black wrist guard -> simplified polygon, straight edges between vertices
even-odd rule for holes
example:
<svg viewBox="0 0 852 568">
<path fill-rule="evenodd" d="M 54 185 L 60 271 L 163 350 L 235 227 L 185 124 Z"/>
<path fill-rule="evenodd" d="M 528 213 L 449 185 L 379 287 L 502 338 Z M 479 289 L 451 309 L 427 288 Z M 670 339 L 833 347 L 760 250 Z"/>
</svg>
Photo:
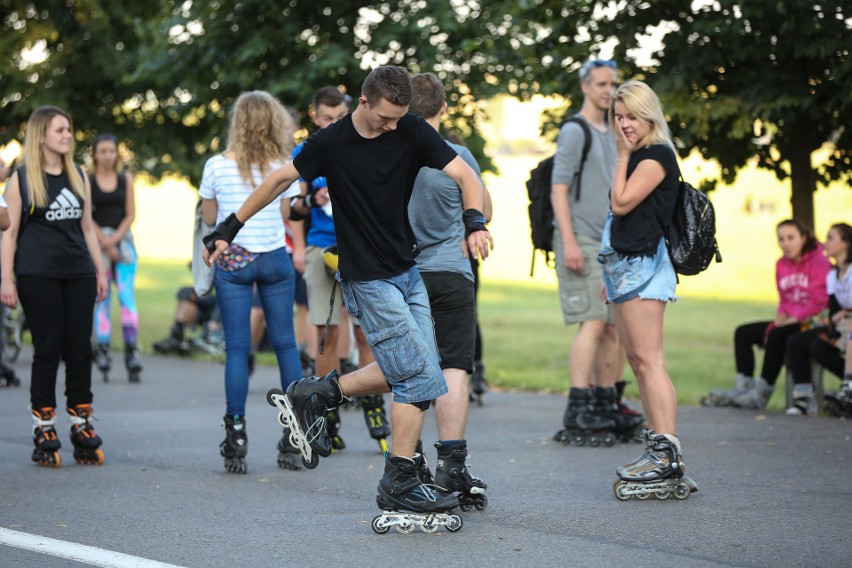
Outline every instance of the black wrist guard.
<svg viewBox="0 0 852 568">
<path fill-rule="evenodd" d="M 231 213 L 223 222 L 219 223 L 211 233 L 203 238 L 203 243 L 209 252 L 213 253 L 216 249 L 216 241 L 223 240 L 230 244 L 234 239 L 239 231 L 244 225 L 236 216 L 235 213 Z"/>
<path fill-rule="evenodd" d="M 309 192 L 301 199 L 303 199 L 303 203 L 306 208 L 310 209 L 316 206 L 316 204 L 314 198 L 314 194 L 310 192 Z"/>
<path fill-rule="evenodd" d="M 466 209 L 463 214 L 463 220 L 465 227 L 465 239 L 473 232 L 487 230 L 485 225 L 486 221 L 482 213 L 475 209 Z"/>
</svg>

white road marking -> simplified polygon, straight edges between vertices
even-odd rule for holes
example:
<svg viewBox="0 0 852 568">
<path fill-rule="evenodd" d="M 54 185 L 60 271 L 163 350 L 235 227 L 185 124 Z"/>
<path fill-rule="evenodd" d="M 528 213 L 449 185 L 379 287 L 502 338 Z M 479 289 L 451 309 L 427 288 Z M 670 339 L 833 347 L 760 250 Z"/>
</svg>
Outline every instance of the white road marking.
<svg viewBox="0 0 852 568">
<path fill-rule="evenodd" d="M 0 544 L 36 552 L 104 568 L 182 568 L 178 566 L 85 545 L 68 542 L 42 536 L 29 534 L 0 527 Z"/>
</svg>

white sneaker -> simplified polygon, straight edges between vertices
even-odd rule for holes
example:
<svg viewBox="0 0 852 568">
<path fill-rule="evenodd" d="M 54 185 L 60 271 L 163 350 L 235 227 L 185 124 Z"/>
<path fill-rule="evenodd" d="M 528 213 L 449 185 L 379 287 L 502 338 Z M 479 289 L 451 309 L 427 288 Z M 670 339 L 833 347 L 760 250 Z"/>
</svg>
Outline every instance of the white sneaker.
<svg viewBox="0 0 852 568">
<path fill-rule="evenodd" d="M 818 409 L 815 397 L 812 392 L 795 396 L 792 406 L 786 409 L 785 414 L 793 416 L 805 416 L 803 415 L 814 416 L 818 414 Z"/>
</svg>

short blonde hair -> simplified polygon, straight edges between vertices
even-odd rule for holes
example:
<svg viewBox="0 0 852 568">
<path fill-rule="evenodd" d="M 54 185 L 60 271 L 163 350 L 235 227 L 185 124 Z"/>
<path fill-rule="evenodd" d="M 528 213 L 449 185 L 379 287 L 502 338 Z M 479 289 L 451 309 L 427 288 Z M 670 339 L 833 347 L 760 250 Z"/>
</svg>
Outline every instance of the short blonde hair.
<svg viewBox="0 0 852 568">
<path fill-rule="evenodd" d="M 55 117 L 60 115 L 68 120 L 70 129 L 73 133 L 73 124 L 69 114 L 55 106 L 42 106 L 33 111 L 28 121 L 27 126 L 24 145 L 24 163 L 26 167 L 26 180 L 29 203 L 42 209 L 48 206 L 48 200 L 46 178 L 44 172 L 44 157 L 42 153 L 42 146 L 47 130 Z M 72 189 L 80 198 L 85 198 L 85 188 L 83 180 L 74 164 L 73 159 L 74 144 L 72 135 L 72 143 L 70 151 L 62 156 L 63 168 L 68 177 Z"/>
<path fill-rule="evenodd" d="M 664 144 L 674 149 L 670 131 L 667 123 L 658 97 L 650 87 L 642 81 L 630 80 L 619 86 L 613 94 L 609 115 L 609 124 L 615 124 L 615 103 L 620 102 L 626 106 L 629 112 L 649 124 L 650 130 L 643 140 L 638 140 L 637 147 L 644 147 L 656 144 Z"/>
<path fill-rule="evenodd" d="M 294 121 L 291 115 L 279 101 L 266 91 L 251 91 L 240 94 L 231 111 L 228 136 L 227 151 L 233 152 L 242 179 L 254 188 L 260 183 L 252 175 L 252 166 L 257 165 L 260 169 L 262 177 L 266 177 L 271 171 L 270 163 L 277 160 L 285 161 L 289 159 L 293 145 Z"/>
</svg>

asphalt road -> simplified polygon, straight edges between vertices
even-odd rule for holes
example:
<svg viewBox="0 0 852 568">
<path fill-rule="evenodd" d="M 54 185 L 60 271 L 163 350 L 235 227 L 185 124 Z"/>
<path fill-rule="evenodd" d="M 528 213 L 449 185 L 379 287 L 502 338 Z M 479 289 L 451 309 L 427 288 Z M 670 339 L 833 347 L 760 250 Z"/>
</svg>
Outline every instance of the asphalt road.
<svg viewBox="0 0 852 568">
<path fill-rule="evenodd" d="M 148 355 L 141 384 L 128 384 L 120 372 L 107 384 L 94 379 L 96 428 L 104 440 L 105 464 L 99 467 L 74 464 L 64 413 L 60 418 L 63 466 L 57 470 L 38 467 L 29 460 L 32 448 L 28 390 L 30 353 L 26 350 L 16 366 L 24 385 L 0 391 L 0 566 L 146 566 L 156 562 L 185 567 L 350 566 L 767 566 L 850 566 L 852 487 L 844 476 L 852 464 L 852 422 L 825 418 L 804 418 L 735 410 L 682 407 L 679 424 L 688 471 L 701 486 L 687 501 L 616 501 L 611 490 L 615 467 L 638 456 L 640 445 L 623 443 L 611 448 L 567 447 L 550 440 L 560 423 L 565 401 L 561 396 L 514 392 L 488 393 L 483 406 L 471 408 L 469 434 L 471 471 L 489 483 L 487 511 L 463 513 L 464 527 L 459 533 L 374 534 L 369 524 L 378 511 L 373 497 L 384 463 L 376 443 L 369 438 L 360 412 L 343 411 L 343 435 L 348 448 L 321 462 L 316 470 L 287 471 L 277 468 L 275 447 L 280 434 L 274 409 L 266 404 L 265 393 L 278 382 L 274 368 L 260 368 L 252 380 L 247 419 L 250 443 L 247 475 L 226 474 L 217 447 L 224 435 L 219 425 L 224 410 L 223 365 Z M 435 422 L 429 417 L 424 432 L 429 461 L 434 465 Z"/>
</svg>

